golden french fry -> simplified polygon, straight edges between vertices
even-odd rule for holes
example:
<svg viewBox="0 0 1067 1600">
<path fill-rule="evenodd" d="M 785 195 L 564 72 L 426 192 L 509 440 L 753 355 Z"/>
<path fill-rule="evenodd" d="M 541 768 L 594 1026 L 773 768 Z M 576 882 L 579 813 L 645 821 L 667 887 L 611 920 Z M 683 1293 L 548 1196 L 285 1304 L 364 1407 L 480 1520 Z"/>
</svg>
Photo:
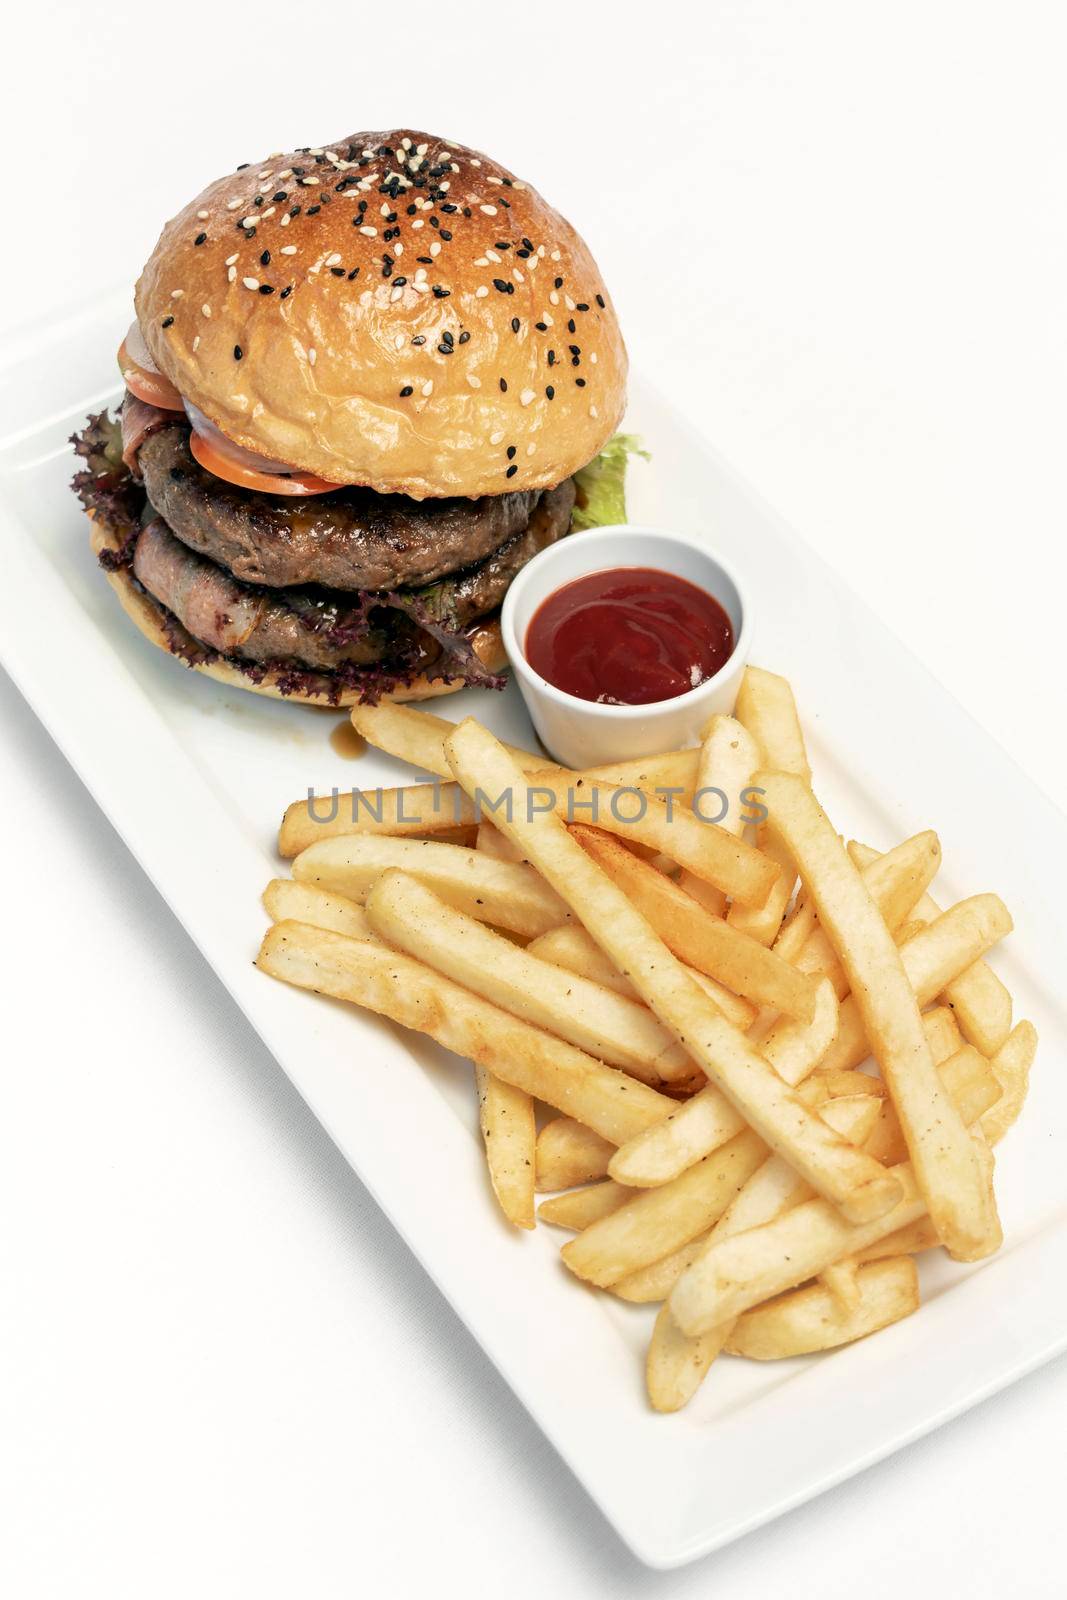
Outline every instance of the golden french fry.
<svg viewBox="0 0 1067 1600">
<path fill-rule="evenodd" d="M 666 1183 L 740 1131 L 744 1123 L 738 1111 L 717 1086 L 709 1083 L 661 1124 L 622 1146 L 611 1159 L 609 1170 L 617 1181 L 635 1187 L 651 1187 Z M 786 1082 L 796 1083 L 813 1069 L 832 1041 L 836 1030 L 837 1002 L 829 981 L 822 980 L 816 1006 L 816 1015 L 811 1025 L 793 1024 L 774 1032 L 761 1046 L 761 1053 Z"/>
<path fill-rule="evenodd" d="M 564 1262 L 578 1276 L 603 1288 L 671 1252 L 708 1229 L 767 1156 L 767 1146 L 752 1130 L 746 1130 L 668 1185 L 640 1192 L 609 1216 L 590 1226 L 561 1250 Z"/>
<path fill-rule="evenodd" d="M 275 923 L 262 942 L 256 965 L 272 976 L 300 987 L 349 1001 L 426 1034 L 451 1051 L 484 1066 L 506 1082 L 580 1120 L 616 1144 L 674 1109 L 674 1101 L 564 1042 L 510 1015 L 401 953 L 295 922 Z"/>
<path fill-rule="evenodd" d="M 938 1071 L 946 1093 L 950 1096 L 965 1127 L 976 1123 L 996 1102 L 1000 1093 L 1000 1088 L 988 1061 L 971 1046 L 965 1045 L 938 1065 Z M 891 1100 L 883 1102 L 877 1125 L 863 1147 L 885 1165 L 894 1165 L 908 1158 L 907 1145 L 897 1112 Z"/>
<path fill-rule="evenodd" d="M 332 791 L 330 796 L 294 802 L 286 809 L 279 833 L 278 850 L 283 857 L 290 858 L 321 841 L 350 836 L 395 836 L 435 834 L 477 821 L 474 806 L 454 784 L 435 783 L 387 789 Z"/>
<path fill-rule="evenodd" d="M 990 1145 L 997 1143 L 1017 1120 L 1027 1094 L 1030 1071 L 1037 1047 L 1037 1033 L 1032 1023 L 1021 1020 L 992 1059 L 990 1066 L 1000 1091 L 998 1098 L 981 1119 L 981 1128 Z"/>
<path fill-rule="evenodd" d="M 583 1124 L 570 1117 L 557 1117 L 546 1123 L 538 1135 L 536 1147 L 536 1186 L 539 1191 L 558 1191 L 571 1188 L 606 1176 L 610 1158 L 616 1147 Z"/>
<path fill-rule="evenodd" d="M 696 1339 L 690 1339 L 680 1332 L 667 1306 L 663 1305 L 657 1317 L 646 1358 L 646 1385 L 650 1403 L 658 1413 L 673 1413 L 684 1407 L 695 1394 L 715 1359 L 724 1347 L 729 1328 L 713 1329 Z"/>
<path fill-rule="evenodd" d="M 486 1067 L 476 1064 L 474 1070 L 481 1128 L 491 1184 L 503 1214 L 515 1226 L 531 1229 L 535 1226 L 534 1207 L 535 1144 L 536 1132 L 533 1102 L 526 1092 L 493 1076 Z"/>
<path fill-rule="evenodd" d="M 940 1242 L 930 1217 L 926 1216 L 868 1246 L 853 1259 L 861 1263 L 893 1256 L 916 1254 L 939 1247 Z"/>
<path fill-rule="evenodd" d="M 383 873 L 367 895 L 366 910 L 376 935 L 498 1006 L 566 1040 L 612 1066 L 618 1067 L 654 1086 L 690 1079 L 697 1068 L 670 1032 L 645 1006 L 533 956 L 440 899 L 431 889 L 405 873 L 393 870 Z"/>
<path fill-rule="evenodd" d="M 959 902 L 899 947 L 900 960 L 918 1004 L 923 1007 L 944 988 L 946 976 L 964 970 L 1010 931 L 1013 922 L 998 896 L 984 893 Z M 840 1004 L 837 1035 L 822 1064 L 826 1070 L 845 1069 L 859 1065 L 872 1050 L 856 996 L 851 994 Z"/>
<path fill-rule="evenodd" d="M 952 1007 L 966 1040 L 991 1058 L 1005 1042 L 1011 1030 L 1013 1006 L 1011 994 L 987 962 L 979 960 L 947 984 L 943 998 Z M 941 914 L 940 908 L 927 893 L 917 900 L 912 915 L 927 922 L 936 920 Z M 878 853 L 855 841 L 848 846 L 850 854 L 860 867 L 877 860 Z"/>
<path fill-rule="evenodd" d="M 769 811 L 768 827 L 786 844 L 816 908 L 821 927 L 833 945 L 849 979 L 852 994 L 904 1130 L 915 1172 L 940 1237 L 956 1259 L 977 1260 L 994 1249 L 999 1233 L 975 1155 L 974 1143 L 941 1083 L 922 1024 L 916 995 L 890 932 L 833 827 L 804 780 L 787 774 L 766 772 L 756 775 Z"/>
<path fill-rule="evenodd" d="M 303 851 L 293 863 L 294 878 L 342 893 L 362 904 L 382 873 L 394 867 L 430 886 L 443 900 L 471 916 L 531 939 L 568 919 L 570 910 L 529 865 L 499 861 L 477 850 L 434 842 L 370 836 L 351 836 L 321 842 Z"/>
<path fill-rule="evenodd" d="M 924 1012 L 923 1022 L 935 1061 L 944 1060 L 962 1047 L 964 1041 L 952 1011 L 948 1006 L 941 1005 Z"/>
<path fill-rule="evenodd" d="M 355 901 L 343 895 L 329 892 L 313 884 L 275 878 L 269 883 L 263 895 L 264 906 L 273 922 L 292 920 L 331 930 L 355 939 L 376 940 L 364 908 Z"/>
<path fill-rule="evenodd" d="M 716 791 L 720 797 L 719 805 L 727 808 L 718 825 L 737 838 L 744 834 L 746 808 L 741 796 L 760 761 L 758 746 L 749 733 L 733 717 L 718 715 L 711 718 L 705 730 L 697 768 L 696 789 L 703 794 Z M 721 917 L 725 915 L 727 903 L 723 892 L 690 872 L 682 871 L 679 881 L 681 887 L 696 899 L 709 911 Z"/>
<path fill-rule="evenodd" d="M 856 1312 L 861 1302 L 861 1293 L 858 1264 L 853 1257 L 834 1264 L 824 1270 L 819 1281 L 829 1292 L 837 1309 L 846 1314 Z"/>
<path fill-rule="evenodd" d="M 604 1182 L 593 1183 L 553 1197 L 539 1204 L 538 1215 L 541 1220 L 552 1225 L 580 1232 L 620 1209 L 632 1197 L 627 1189 L 607 1178 Z"/>
<path fill-rule="evenodd" d="M 498 824 L 574 910 L 594 938 L 713 1081 L 727 1094 L 754 1129 L 851 1218 L 881 1215 L 897 1202 L 897 1183 L 878 1163 L 833 1133 L 774 1072 L 735 1028 L 718 1012 L 619 888 L 602 872 L 553 813 L 540 813 L 527 807 L 527 785 L 519 769 L 491 734 L 469 718 L 448 738 L 446 750 L 456 776 L 468 792 L 487 787 L 500 794 L 510 789 L 515 799 L 513 814 Z"/>
<path fill-rule="evenodd" d="M 803 974 L 769 950 L 703 909 L 669 878 L 633 856 L 620 842 L 594 829 L 576 825 L 570 833 L 635 906 L 667 946 L 682 962 L 703 972 L 757 1004 L 770 1006 L 808 1024 L 814 1017 L 816 980 Z"/>
<path fill-rule="evenodd" d="M 763 669 L 748 666 L 742 678 L 735 707 L 735 716 L 748 731 L 764 755 L 763 767 L 794 775 L 810 784 L 811 772 L 792 689 L 787 679 Z"/>
<path fill-rule="evenodd" d="M 855 1304 L 844 1307 L 829 1287 L 821 1283 L 792 1291 L 739 1317 L 724 1346 L 729 1353 L 759 1360 L 781 1359 L 834 1348 L 867 1336 L 915 1312 L 919 1306 L 918 1274 L 911 1256 L 899 1256 L 863 1265 L 855 1271 Z"/>
<path fill-rule="evenodd" d="M 580 924 L 572 922 L 550 931 L 529 944 L 528 952 L 631 998 L 638 994 L 633 984 L 619 972 L 613 961 L 605 954 Z M 695 982 L 704 990 L 733 1025 L 744 1032 L 756 1018 L 756 1007 L 710 977 L 690 967 L 686 969 Z"/>
<path fill-rule="evenodd" d="M 451 772 L 444 754 L 444 740 L 454 727 L 453 722 L 423 710 L 383 701 L 377 705 L 358 705 L 353 708 L 350 718 L 354 727 L 370 745 L 404 761 L 421 770 L 450 780 Z M 521 768 L 528 771 L 545 770 L 554 766 L 549 757 L 512 746 L 507 746 Z"/>
<path fill-rule="evenodd" d="M 803 734 L 791 686 L 785 678 L 750 666 L 746 669 L 738 695 L 737 714 L 761 751 L 760 767 L 795 774 L 809 783 L 811 775 Z M 771 945 L 777 937 L 795 885 L 795 874 L 788 854 L 781 842 L 769 836 L 765 825 L 757 830 L 758 847 L 780 864 L 783 873 L 761 908 L 733 906 L 729 914 L 729 923 L 765 945 Z"/>
</svg>

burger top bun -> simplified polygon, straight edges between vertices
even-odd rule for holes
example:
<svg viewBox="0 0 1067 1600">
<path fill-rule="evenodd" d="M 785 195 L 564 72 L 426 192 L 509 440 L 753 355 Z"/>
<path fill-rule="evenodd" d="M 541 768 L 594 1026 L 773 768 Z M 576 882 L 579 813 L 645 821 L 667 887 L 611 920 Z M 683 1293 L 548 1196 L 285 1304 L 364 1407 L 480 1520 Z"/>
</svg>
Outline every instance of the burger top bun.
<svg viewBox="0 0 1067 1600">
<path fill-rule="evenodd" d="M 321 148 L 274 155 L 214 182 L 167 225 L 137 284 L 135 309 L 154 361 L 184 395 L 238 445 L 326 479 L 414 496 L 476 496 L 555 485 L 591 460 L 615 430 L 624 410 L 627 358 L 614 311 L 592 255 L 574 229 L 531 188 L 490 158 L 448 140 L 404 129 L 351 135 Z"/>
</svg>

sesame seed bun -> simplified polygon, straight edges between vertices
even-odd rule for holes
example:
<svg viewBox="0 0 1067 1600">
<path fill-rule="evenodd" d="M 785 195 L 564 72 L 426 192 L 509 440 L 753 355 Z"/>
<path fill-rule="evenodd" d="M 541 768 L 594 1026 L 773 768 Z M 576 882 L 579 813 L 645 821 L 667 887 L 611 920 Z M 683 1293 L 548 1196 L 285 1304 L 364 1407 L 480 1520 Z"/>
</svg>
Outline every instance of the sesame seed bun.
<svg viewBox="0 0 1067 1600">
<path fill-rule="evenodd" d="M 474 496 L 554 486 L 597 455 L 623 415 L 627 357 L 612 306 L 591 253 L 574 229 L 535 192 L 487 156 L 414 130 L 354 134 L 327 147 L 272 156 L 213 183 L 166 226 L 137 286 L 135 308 L 155 363 L 235 443 L 331 481 L 413 496 Z"/>
<path fill-rule="evenodd" d="M 273 698 L 326 707 L 348 707 L 362 702 L 360 688 L 344 689 L 338 694 L 316 693 L 290 687 L 288 674 L 272 669 L 256 679 L 221 656 L 199 662 L 180 657 L 180 664 L 228 686 Z M 134 581 L 129 566 L 103 570 L 126 614 L 148 641 L 174 659 L 164 608 Z M 466 686 L 462 681 L 445 681 L 425 675 L 380 696 L 383 703 L 420 701 L 457 692 Z M 501 672 L 507 665 L 498 618 L 487 618 L 470 640 L 477 655 L 489 672 Z M 118 552 L 122 542 L 90 511 L 91 546 L 98 559 L 103 551 Z"/>
</svg>

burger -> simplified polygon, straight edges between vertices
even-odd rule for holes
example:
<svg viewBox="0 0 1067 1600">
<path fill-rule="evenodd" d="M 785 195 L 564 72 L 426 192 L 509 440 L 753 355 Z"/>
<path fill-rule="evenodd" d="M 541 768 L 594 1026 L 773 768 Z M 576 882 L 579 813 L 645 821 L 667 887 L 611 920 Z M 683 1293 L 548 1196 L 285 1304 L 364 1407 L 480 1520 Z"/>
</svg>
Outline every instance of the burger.
<svg viewBox="0 0 1067 1600">
<path fill-rule="evenodd" d="M 148 639 L 199 673 L 264 694 L 327 704 L 428 697 L 472 684 L 499 685 L 504 664 L 497 614 L 510 580 L 533 555 L 578 527 L 622 519 L 622 480 L 629 440 L 614 436 L 624 408 L 627 358 L 612 304 L 592 256 L 579 235 L 536 191 L 484 154 L 415 130 L 364 133 L 246 165 L 211 184 L 166 226 L 135 288 L 135 318 L 118 352 L 126 391 L 117 419 L 101 412 L 73 441 L 82 462 L 73 484 L 91 518 L 93 550 L 128 615 Z"/>
</svg>

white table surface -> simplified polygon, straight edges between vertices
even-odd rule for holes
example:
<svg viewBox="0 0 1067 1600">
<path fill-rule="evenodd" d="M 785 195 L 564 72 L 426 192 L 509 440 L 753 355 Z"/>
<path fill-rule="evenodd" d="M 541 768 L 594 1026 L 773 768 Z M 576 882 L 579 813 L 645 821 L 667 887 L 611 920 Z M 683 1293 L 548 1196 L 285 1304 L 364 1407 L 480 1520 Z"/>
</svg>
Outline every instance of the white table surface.
<svg viewBox="0 0 1067 1600">
<path fill-rule="evenodd" d="M 718 446 L 855 585 L 1044 789 L 1067 796 L 1062 675 L 1067 236 L 1063 204 L 1063 27 L 1054 4 L 709 4 L 693 14 L 645 6 L 448 7 L 419 1 L 366 14 L 262 3 L 233 12 L 191 0 L 182 6 L 35 4 L 7 24 L 3 119 L 8 176 L 0 328 L 9 344 L 30 320 L 135 275 L 162 221 L 206 180 L 243 159 L 407 118 L 491 149 L 568 211 L 594 247 L 622 310 L 633 357 L 683 403 Z M 328 1142 L 7 680 L 0 677 L 0 813 L 6 820 L 0 944 L 4 1020 L 0 1185 L 0 1592 L 15 1597 L 407 1596 L 431 1592 L 622 1599 L 1063 1594 L 1062 1486 L 1067 1364 L 1059 1362 L 882 1466 L 707 1561 L 675 1574 L 649 1574 L 627 1555 Z M 959 796 L 1009 828 L 993 794 Z M 953 818 L 933 815 L 949 850 Z"/>
</svg>

